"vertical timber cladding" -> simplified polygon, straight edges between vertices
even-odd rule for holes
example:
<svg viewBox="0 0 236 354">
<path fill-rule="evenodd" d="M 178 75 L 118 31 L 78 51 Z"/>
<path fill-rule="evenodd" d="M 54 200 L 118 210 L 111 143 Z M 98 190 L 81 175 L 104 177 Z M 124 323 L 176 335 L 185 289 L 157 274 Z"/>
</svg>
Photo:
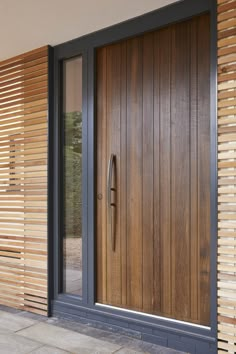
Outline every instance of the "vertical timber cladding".
<svg viewBox="0 0 236 354">
<path fill-rule="evenodd" d="M 47 315 L 47 176 L 48 112 L 48 47 L 44 47 L 10 59 L 0 62 L 0 304 Z"/>
<path fill-rule="evenodd" d="M 219 353 L 236 353 L 236 1 L 218 0 L 218 195 L 219 225 L 218 238 L 218 343 Z"/>
</svg>

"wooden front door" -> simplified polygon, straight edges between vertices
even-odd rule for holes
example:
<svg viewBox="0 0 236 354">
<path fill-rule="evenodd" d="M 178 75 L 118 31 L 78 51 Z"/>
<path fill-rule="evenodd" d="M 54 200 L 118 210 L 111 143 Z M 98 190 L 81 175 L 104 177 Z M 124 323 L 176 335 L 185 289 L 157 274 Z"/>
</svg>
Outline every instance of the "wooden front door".
<svg viewBox="0 0 236 354">
<path fill-rule="evenodd" d="M 97 205 L 96 212 L 97 220 L 96 239 L 97 261 L 97 302 L 108 305 L 205 325 L 210 324 L 210 27 L 208 14 L 164 28 L 160 30 L 97 49 Z"/>
</svg>

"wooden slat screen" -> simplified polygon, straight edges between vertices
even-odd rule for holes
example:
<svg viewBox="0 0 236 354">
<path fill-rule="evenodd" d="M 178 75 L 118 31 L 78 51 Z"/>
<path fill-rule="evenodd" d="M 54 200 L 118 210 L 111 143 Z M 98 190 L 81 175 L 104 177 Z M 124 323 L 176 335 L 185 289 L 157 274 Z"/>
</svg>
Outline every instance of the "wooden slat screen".
<svg viewBox="0 0 236 354">
<path fill-rule="evenodd" d="M 44 47 L 8 60 L 0 62 L 0 304 L 18 308 L 42 314 L 47 314 L 47 149 L 48 139 L 47 135 L 48 105 L 48 47 Z"/>
<path fill-rule="evenodd" d="M 218 0 L 218 208 L 219 212 L 218 221 L 218 325 L 218 353 L 236 353 L 236 1 L 222 0 Z"/>
</svg>

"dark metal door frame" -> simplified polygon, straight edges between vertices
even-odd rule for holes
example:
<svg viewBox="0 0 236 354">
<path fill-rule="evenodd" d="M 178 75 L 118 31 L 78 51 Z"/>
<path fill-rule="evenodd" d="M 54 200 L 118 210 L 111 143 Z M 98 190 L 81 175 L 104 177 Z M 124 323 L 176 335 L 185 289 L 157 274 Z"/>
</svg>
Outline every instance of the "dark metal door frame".
<svg viewBox="0 0 236 354">
<path fill-rule="evenodd" d="M 69 313 L 72 317 L 81 316 L 109 323 L 116 321 L 122 326 L 129 323 L 139 325 L 143 328 L 151 327 L 172 333 L 181 333 L 195 339 L 208 341 L 212 343 L 216 343 L 217 325 L 217 176 L 217 42 L 217 7 L 216 0 L 183 0 L 173 4 L 125 22 L 54 47 L 54 52 L 51 56 L 50 67 L 51 72 L 49 86 L 50 95 L 49 110 L 49 218 L 48 230 L 49 250 L 49 316 L 53 313 Z M 96 142 L 96 119 L 95 115 L 96 97 L 95 91 L 96 87 L 96 71 L 95 62 L 96 48 L 127 38 L 160 28 L 176 22 L 182 21 L 205 12 L 210 12 L 211 18 L 211 150 L 211 327 L 208 328 L 160 318 L 102 307 L 95 304 L 96 283 L 95 268 L 95 214 L 96 156 L 95 152 Z M 79 299 L 74 296 L 59 294 L 60 284 L 60 256 L 61 248 L 60 241 L 62 236 L 61 217 L 63 209 L 62 188 L 62 164 L 61 160 L 63 143 L 61 110 L 60 103 L 62 98 L 60 81 L 61 73 L 61 61 L 80 55 L 82 55 L 83 59 L 83 122 L 83 183 L 83 298 Z M 54 67 L 52 76 L 52 65 Z"/>
</svg>

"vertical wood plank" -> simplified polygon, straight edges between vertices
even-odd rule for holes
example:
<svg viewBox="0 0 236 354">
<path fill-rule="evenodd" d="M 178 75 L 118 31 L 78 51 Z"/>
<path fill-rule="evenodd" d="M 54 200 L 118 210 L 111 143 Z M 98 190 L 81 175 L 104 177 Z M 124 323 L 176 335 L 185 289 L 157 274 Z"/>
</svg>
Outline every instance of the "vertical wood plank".
<svg viewBox="0 0 236 354">
<path fill-rule="evenodd" d="M 172 61 L 172 88 L 171 92 L 172 100 L 171 113 L 172 111 L 171 128 L 171 135 L 172 183 L 171 188 L 172 220 L 172 316 L 181 319 L 189 319 L 190 299 L 190 228 L 189 222 L 190 198 L 190 158 L 189 154 L 190 148 L 189 144 L 190 138 L 190 119 L 189 104 L 190 100 L 189 93 L 189 69 L 190 65 L 189 58 L 190 47 L 189 28 L 189 23 L 182 23 L 176 25 L 173 29 L 173 41 L 172 48 L 173 52 Z"/>
<path fill-rule="evenodd" d="M 107 299 L 109 304 L 120 305 L 121 303 L 121 267 L 120 244 L 120 151 L 121 139 L 120 134 L 121 104 L 121 47 L 121 44 L 112 45 L 107 48 L 107 138 L 106 136 L 107 144 L 107 164 L 112 153 L 116 158 L 116 162 L 113 175 L 114 176 L 116 192 L 115 223 L 115 252 L 112 251 L 112 246 L 109 229 L 109 225 L 107 223 Z"/>
<path fill-rule="evenodd" d="M 210 90 L 210 25 L 209 16 L 201 16 L 198 20 L 198 29 L 199 33 L 198 38 L 198 95 L 199 99 L 198 110 L 198 175 L 199 182 L 198 193 L 198 214 L 199 246 L 199 288 L 200 316 L 199 320 L 202 324 L 209 325 L 210 311 L 210 261 L 210 222 L 211 218 L 210 211 L 210 188 L 205 187 L 210 185 L 210 120 L 209 118 L 210 106 L 209 94 Z M 203 36 L 200 34 L 202 33 L 206 34 Z M 206 53 L 206 55 L 202 55 L 201 53 Z"/>
<path fill-rule="evenodd" d="M 128 169 L 127 162 L 127 44 L 125 40 L 121 45 L 121 141 L 120 176 L 120 215 L 121 222 L 120 227 L 121 249 L 121 277 L 122 281 L 121 285 L 122 289 L 122 305 L 127 307 L 127 259 L 128 255 L 127 250 L 127 167 Z"/>
<path fill-rule="evenodd" d="M 171 255 L 171 207 L 170 203 L 171 199 L 171 157 L 170 153 L 171 143 L 170 139 L 171 129 L 171 78 L 171 40 L 171 28 L 167 28 L 159 31 L 158 41 L 157 45 L 161 48 L 159 57 L 160 75 L 159 79 L 160 83 L 160 100 L 159 104 L 160 116 L 160 172 L 159 170 L 160 178 L 160 235 L 161 263 L 161 280 L 160 284 L 161 290 L 161 312 L 167 315 L 171 315 L 171 264 L 172 260 Z"/>
<path fill-rule="evenodd" d="M 154 112 L 153 135 L 154 146 L 153 149 L 153 165 L 154 170 L 153 183 L 153 200 L 154 222 L 153 220 L 154 228 L 154 243 L 153 247 L 154 251 L 153 256 L 154 268 L 153 299 L 153 307 L 155 312 L 159 314 L 161 313 L 161 248 L 160 223 L 160 102 L 161 98 L 160 87 L 160 55 L 161 49 L 159 43 L 159 39 L 160 35 L 157 31 L 154 35 Z"/>
<path fill-rule="evenodd" d="M 143 40 L 143 112 L 142 141 L 143 147 L 142 164 L 143 162 L 142 171 L 142 190 L 143 196 L 142 211 L 143 233 L 142 255 L 143 269 L 143 282 L 142 286 L 143 292 L 143 311 L 149 313 L 153 311 L 154 295 L 150 286 L 153 282 L 154 277 L 153 270 L 153 262 L 154 258 L 153 249 L 154 242 L 153 225 L 153 186 L 154 182 L 153 159 L 153 148 L 154 142 L 153 135 L 154 103 L 153 97 L 154 93 L 153 90 L 154 82 L 153 75 L 154 73 L 153 68 L 154 54 L 153 56 L 154 48 L 154 33 L 144 35 Z"/>
<path fill-rule="evenodd" d="M 106 254 L 107 246 L 107 239 L 106 235 L 107 231 L 106 194 L 106 185 L 107 151 L 107 113 L 106 109 L 107 91 L 107 49 L 103 48 L 97 51 L 97 74 L 98 72 L 97 81 L 97 198 L 97 234 L 96 246 L 97 248 L 97 301 L 103 303 L 107 303 L 107 252 Z"/>
<path fill-rule="evenodd" d="M 137 38 L 127 41 L 127 217 L 128 257 L 127 281 L 128 287 L 127 298 L 128 296 L 128 305 L 134 309 L 138 309 L 142 308 L 142 280 L 143 276 L 142 253 L 142 246 L 143 242 L 142 237 L 142 108 L 142 71 L 143 67 L 142 58 L 142 38 Z"/>
<path fill-rule="evenodd" d="M 191 245 L 190 249 L 191 269 L 191 317 L 194 321 L 198 321 L 199 317 L 199 308 L 200 304 L 198 300 L 199 298 L 199 259 L 198 255 L 199 243 L 198 223 L 199 225 L 198 210 L 198 95 L 197 60 L 198 50 L 197 46 L 198 40 L 198 35 L 197 26 L 198 20 L 194 19 L 191 23 L 191 62 L 190 75 L 191 73 L 190 88 L 191 101 L 190 112 L 191 116 L 190 127 L 190 159 L 191 163 L 190 168 L 190 179 L 191 183 L 190 196 L 190 219 Z"/>
</svg>

